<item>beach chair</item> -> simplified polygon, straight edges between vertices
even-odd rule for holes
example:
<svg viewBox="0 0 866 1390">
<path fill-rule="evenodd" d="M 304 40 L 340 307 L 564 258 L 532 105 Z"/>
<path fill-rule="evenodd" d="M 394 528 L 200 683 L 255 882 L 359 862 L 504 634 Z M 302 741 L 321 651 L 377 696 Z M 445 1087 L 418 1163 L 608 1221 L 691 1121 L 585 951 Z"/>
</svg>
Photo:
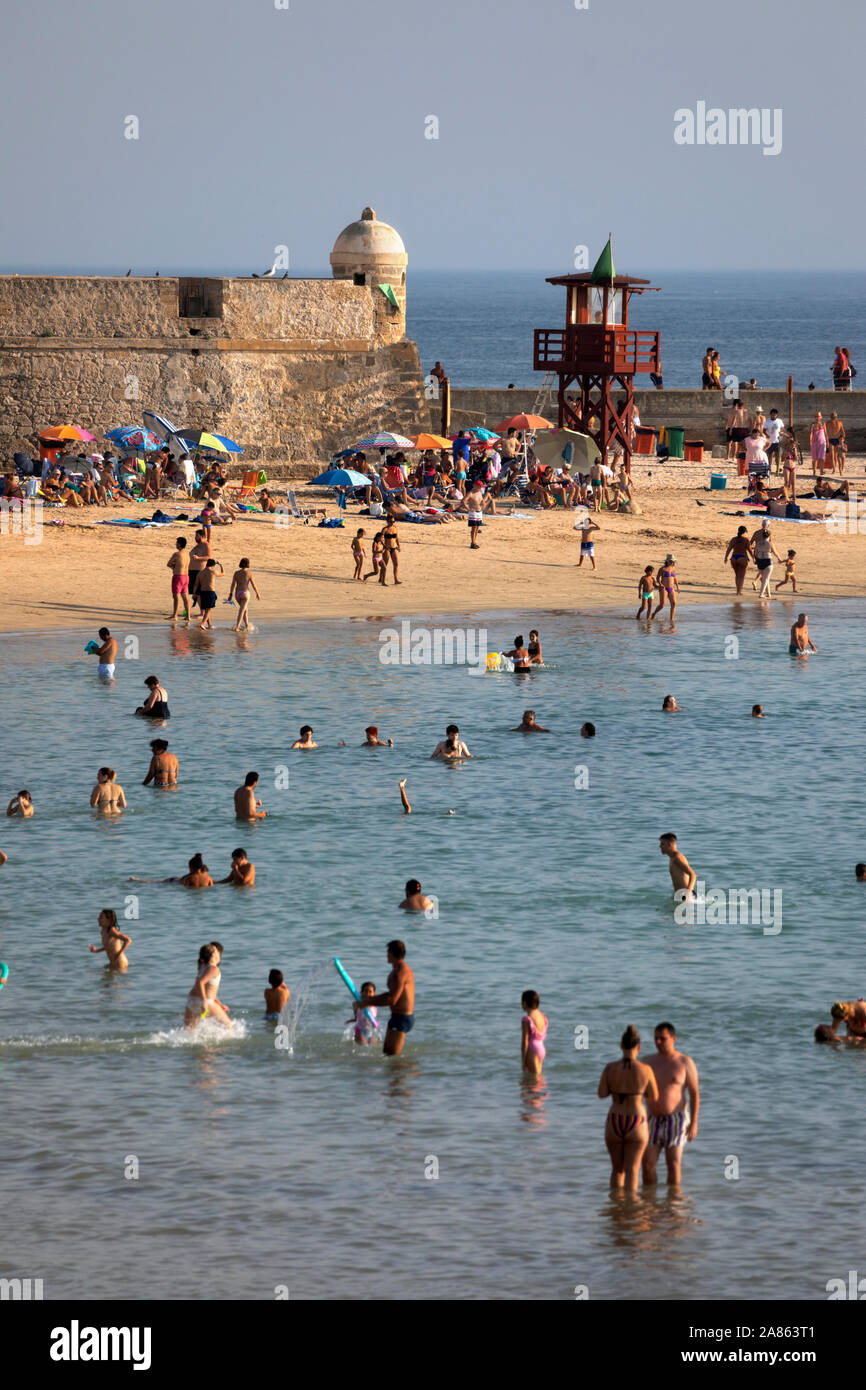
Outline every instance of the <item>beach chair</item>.
<svg viewBox="0 0 866 1390">
<path fill-rule="evenodd" d="M 325 515 L 327 510 L 323 507 L 315 507 L 305 504 L 300 506 L 295 497 L 295 492 L 291 489 L 287 489 L 287 500 L 292 516 L 296 518 L 309 517 L 314 517 L 319 514 Z"/>
<path fill-rule="evenodd" d="M 225 487 L 226 494 L 233 493 L 238 494 L 230 499 L 234 503 L 255 499 L 256 490 L 259 485 L 266 486 L 267 480 L 263 472 L 257 469 L 244 471 L 241 483 Z"/>
</svg>

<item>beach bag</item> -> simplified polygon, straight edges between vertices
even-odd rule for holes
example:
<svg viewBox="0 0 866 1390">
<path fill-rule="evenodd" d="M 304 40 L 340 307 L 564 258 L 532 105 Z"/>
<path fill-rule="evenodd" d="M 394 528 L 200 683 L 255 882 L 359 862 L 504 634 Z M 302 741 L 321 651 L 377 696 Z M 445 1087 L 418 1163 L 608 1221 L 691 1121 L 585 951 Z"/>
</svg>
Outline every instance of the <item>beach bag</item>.
<svg viewBox="0 0 866 1390">
<path fill-rule="evenodd" d="M 342 518 L 325 518 L 318 524 L 320 528 L 341 528 L 344 524 Z"/>
</svg>

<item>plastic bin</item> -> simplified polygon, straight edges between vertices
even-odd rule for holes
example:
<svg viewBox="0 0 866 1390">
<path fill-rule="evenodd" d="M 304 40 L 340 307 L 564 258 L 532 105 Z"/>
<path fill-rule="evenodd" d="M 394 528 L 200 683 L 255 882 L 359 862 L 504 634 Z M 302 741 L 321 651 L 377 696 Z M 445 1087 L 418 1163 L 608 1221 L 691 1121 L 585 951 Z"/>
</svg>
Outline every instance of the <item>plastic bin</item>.
<svg viewBox="0 0 866 1390">
<path fill-rule="evenodd" d="M 683 428 L 667 426 L 666 429 L 666 437 L 669 458 L 683 459 L 683 455 L 685 432 Z"/>
<path fill-rule="evenodd" d="M 723 472 L 715 472 L 711 474 L 710 485 L 711 490 L 725 490 L 727 483 L 727 474 Z"/>
<path fill-rule="evenodd" d="M 704 447 L 703 441 L 687 441 L 684 445 L 684 456 L 685 460 L 699 463 L 703 461 Z"/>
<path fill-rule="evenodd" d="M 657 430 L 647 427 L 636 427 L 635 447 L 634 453 L 644 455 L 652 455 L 655 451 L 655 443 L 657 435 Z"/>
</svg>

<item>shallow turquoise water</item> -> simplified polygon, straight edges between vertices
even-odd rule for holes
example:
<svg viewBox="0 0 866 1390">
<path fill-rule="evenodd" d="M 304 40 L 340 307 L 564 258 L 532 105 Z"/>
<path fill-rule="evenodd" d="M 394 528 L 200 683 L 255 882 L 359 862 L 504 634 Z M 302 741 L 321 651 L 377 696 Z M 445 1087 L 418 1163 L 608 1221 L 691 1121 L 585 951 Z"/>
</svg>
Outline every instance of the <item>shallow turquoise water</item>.
<svg viewBox="0 0 866 1390">
<path fill-rule="evenodd" d="M 4 1108 L 4 1236 L 0 1275 L 44 1278 L 46 1298 L 269 1298 L 284 1284 L 293 1298 L 569 1298 L 584 1283 L 594 1298 L 824 1298 L 827 1279 L 846 1276 L 865 1228 L 860 1103 L 866 1057 L 814 1047 L 811 1035 L 833 999 L 862 993 L 864 897 L 852 867 L 864 854 L 859 726 L 866 659 L 862 604 L 807 605 L 819 655 L 801 663 L 786 655 L 791 603 L 684 609 L 677 631 L 642 631 L 628 615 L 467 615 L 495 650 L 537 624 L 551 668 L 525 678 L 447 667 L 384 667 L 378 660 L 379 621 L 284 625 L 237 638 L 141 628 L 139 661 L 120 661 L 116 686 L 101 687 L 81 650 L 90 633 L 5 638 L 0 698 L 16 739 L 6 747 L 3 796 L 29 786 L 38 816 L 2 826 L 9 862 L 0 875 L 0 954 L 13 973 L 0 998 L 0 1076 Z M 701 1134 L 686 1155 L 683 1193 L 611 1199 L 597 1079 L 630 1021 L 649 1043 L 660 1019 L 671 1018 L 702 1076 Z M 338 953 L 355 979 L 385 984 L 385 942 L 405 938 L 418 983 L 417 1023 L 399 1062 L 354 1049 L 341 1035 L 350 999 L 332 968 L 313 979 L 292 1057 L 274 1048 L 261 1000 L 269 968 L 282 968 L 290 986 Z M 708 887 L 782 889 L 783 931 L 766 936 L 758 925 L 678 927 L 657 835 L 670 829 Z M 239 1038 L 193 1043 L 178 1030 L 201 941 L 224 942 L 222 995 L 244 1027 Z M 130 715 L 152 670 L 167 684 L 173 716 L 166 736 L 182 762 L 177 791 L 141 788 L 152 730 Z M 240 843 L 258 866 L 255 892 L 129 884 L 128 876 L 179 873 L 197 849 L 218 877 Z M 139 892 L 128 975 L 109 978 L 86 944 L 97 939 L 96 914 Z M 520 992 L 535 987 L 551 1023 L 543 1085 L 526 1086 L 519 1071 Z M 116 767 L 131 808 L 112 825 L 91 813 L 87 797 L 103 762 Z M 255 767 L 269 820 L 243 829 L 231 817 L 231 791 Z M 453 718 L 477 759 L 458 769 L 429 762 L 429 753 Z M 408 918 L 396 908 L 410 875 L 438 898 L 438 919 Z M 529 705 L 554 733 L 531 739 L 509 732 Z M 302 722 L 314 725 L 319 752 L 288 752 Z M 359 747 L 369 721 L 397 746 L 370 752 Z M 401 816 L 396 782 L 406 775 L 414 816 Z M 661 697 L 672 690 L 686 712 L 662 716 Z M 585 718 L 600 730 L 592 743 L 577 736 Z M 725 637 L 739 636 L 739 658 L 725 659 Z M 123 1178 L 128 1155 L 139 1159 L 139 1180 Z M 574 1048 L 578 1026 L 589 1027 L 589 1049 Z M 575 789 L 576 766 L 588 768 L 589 786 Z M 757 700 L 770 717 L 748 717 Z"/>
</svg>

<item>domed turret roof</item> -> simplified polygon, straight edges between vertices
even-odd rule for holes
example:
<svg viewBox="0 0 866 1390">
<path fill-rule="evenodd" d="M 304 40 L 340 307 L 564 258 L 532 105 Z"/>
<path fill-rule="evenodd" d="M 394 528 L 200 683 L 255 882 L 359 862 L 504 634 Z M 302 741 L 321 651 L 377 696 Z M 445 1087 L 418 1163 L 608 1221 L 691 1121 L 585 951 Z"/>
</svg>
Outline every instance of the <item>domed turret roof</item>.
<svg viewBox="0 0 866 1390">
<path fill-rule="evenodd" d="M 388 224 L 377 219 L 375 211 L 367 206 L 361 214 L 361 218 L 345 227 L 336 240 L 331 255 L 331 263 L 338 265 L 361 261 L 382 261 L 392 263 L 405 264 L 408 259 L 403 241 L 394 228 Z"/>
</svg>

